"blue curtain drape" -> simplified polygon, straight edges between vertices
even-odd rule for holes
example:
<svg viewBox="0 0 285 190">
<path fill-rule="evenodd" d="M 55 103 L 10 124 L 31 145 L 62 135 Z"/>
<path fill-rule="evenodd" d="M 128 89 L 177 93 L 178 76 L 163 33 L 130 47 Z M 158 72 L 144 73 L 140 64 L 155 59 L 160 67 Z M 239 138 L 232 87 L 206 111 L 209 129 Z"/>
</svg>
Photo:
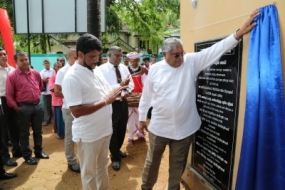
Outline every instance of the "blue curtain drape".
<svg viewBox="0 0 285 190">
<path fill-rule="evenodd" d="M 285 109 L 282 70 L 280 36 L 278 18 L 278 13 L 275 5 L 269 5 L 260 9 L 260 16 L 254 20 L 258 25 L 250 32 L 250 40 L 248 56 L 247 77 L 246 107 L 244 129 L 241 153 L 236 186 L 236 190 L 285 190 Z"/>
</svg>

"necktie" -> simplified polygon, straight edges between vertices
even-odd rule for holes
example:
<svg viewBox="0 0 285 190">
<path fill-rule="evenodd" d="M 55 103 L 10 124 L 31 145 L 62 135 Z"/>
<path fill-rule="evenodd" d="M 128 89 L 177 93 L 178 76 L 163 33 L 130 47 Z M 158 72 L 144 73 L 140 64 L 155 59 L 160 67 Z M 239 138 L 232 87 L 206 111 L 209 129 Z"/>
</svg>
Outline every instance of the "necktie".
<svg viewBox="0 0 285 190">
<path fill-rule="evenodd" d="M 118 66 L 114 66 L 115 68 L 117 78 L 117 82 L 120 83 L 122 82 L 120 81 L 122 81 L 120 72 L 118 68 Z"/>
</svg>

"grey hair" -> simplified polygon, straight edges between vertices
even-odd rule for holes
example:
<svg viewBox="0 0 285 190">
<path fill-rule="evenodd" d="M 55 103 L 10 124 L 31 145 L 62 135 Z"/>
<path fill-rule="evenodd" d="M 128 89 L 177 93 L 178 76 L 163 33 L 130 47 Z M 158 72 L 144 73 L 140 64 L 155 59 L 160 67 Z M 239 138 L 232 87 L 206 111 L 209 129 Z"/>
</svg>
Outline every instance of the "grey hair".
<svg viewBox="0 0 285 190">
<path fill-rule="evenodd" d="M 162 52 L 168 52 L 172 50 L 174 48 L 178 46 L 182 45 L 182 41 L 180 39 L 176 38 L 168 38 L 163 42 L 162 47 Z"/>
<path fill-rule="evenodd" d="M 117 51 L 122 51 L 120 47 L 117 46 L 113 46 L 109 48 L 109 54 L 112 54 L 114 52 L 112 51 L 119 50 Z"/>
</svg>

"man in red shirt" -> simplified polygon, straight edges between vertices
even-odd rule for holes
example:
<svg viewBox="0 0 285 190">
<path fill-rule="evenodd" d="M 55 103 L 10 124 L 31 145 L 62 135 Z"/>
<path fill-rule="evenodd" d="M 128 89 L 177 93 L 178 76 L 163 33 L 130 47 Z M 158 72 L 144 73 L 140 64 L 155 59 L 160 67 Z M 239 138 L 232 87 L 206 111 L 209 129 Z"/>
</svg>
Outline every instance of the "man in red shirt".
<svg viewBox="0 0 285 190">
<path fill-rule="evenodd" d="M 7 78 L 6 85 L 6 95 L 8 106 L 13 108 L 19 115 L 20 131 L 20 137 L 21 151 L 26 163 L 30 165 L 34 165 L 38 162 L 33 158 L 31 156 L 32 152 L 29 145 L 29 132 L 30 122 L 32 125 L 34 142 L 35 156 L 41 158 L 47 159 L 50 157 L 42 151 L 42 127 L 43 111 L 40 105 L 40 94 L 43 87 L 43 83 L 40 74 L 34 70 L 29 67 L 29 60 L 26 53 L 22 52 L 18 52 L 13 56 L 17 64 L 18 68 L 10 73 Z"/>
</svg>

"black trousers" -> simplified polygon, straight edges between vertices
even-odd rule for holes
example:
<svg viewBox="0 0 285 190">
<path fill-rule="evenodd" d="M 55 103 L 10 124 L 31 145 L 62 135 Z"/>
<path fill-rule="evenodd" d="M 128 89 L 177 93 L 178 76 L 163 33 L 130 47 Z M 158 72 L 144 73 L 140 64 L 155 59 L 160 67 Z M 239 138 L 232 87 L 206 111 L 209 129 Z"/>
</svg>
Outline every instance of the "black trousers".
<svg viewBox="0 0 285 190">
<path fill-rule="evenodd" d="M 112 121 L 113 133 L 111 137 L 109 149 L 112 155 L 113 156 L 111 158 L 112 162 L 117 161 L 121 161 L 120 155 L 119 153 L 124 141 L 126 130 L 127 123 L 128 119 L 128 106 L 126 98 L 121 101 L 114 101 L 112 105 L 113 111 L 112 117 Z"/>
<path fill-rule="evenodd" d="M 40 105 L 41 104 L 31 105 L 24 104 L 20 104 L 18 105 L 22 108 L 19 114 L 19 121 L 21 125 L 20 128 L 20 137 L 21 151 L 24 158 L 27 158 L 31 156 L 32 152 L 29 145 L 29 139 L 30 131 L 29 133 L 30 124 L 31 122 L 33 132 L 33 136 L 35 153 L 40 153 L 42 150 L 42 125 L 43 111 Z"/>
<path fill-rule="evenodd" d="M 0 169 L 0 174 L 4 174 L 5 172 L 4 165 L 2 159 L 0 159 Z M 0 139 L 2 143 L 2 130 L 0 130 Z M 0 146 L 0 158 L 2 157 L 2 152 L 1 154 L 2 150 L 2 146 Z M 0 122 L 0 127 L 2 127 L 1 124 Z"/>
<path fill-rule="evenodd" d="M 10 140 L 12 144 L 12 154 L 15 155 L 19 154 L 21 151 L 20 152 L 19 137 L 19 129 L 20 131 L 18 115 L 14 109 L 9 107 L 8 108 L 7 102 L 5 97 L 1 97 L 1 101 L 2 105 L 1 104 L 2 110 L 0 114 L 1 135 L 1 152 L 2 156 L 1 157 L 4 162 L 11 158 L 10 157 L 8 146 L 8 140 Z M 9 136 L 6 134 L 10 134 L 10 139 L 6 138 Z"/>
<path fill-rule="evenodd" d="M 52 102 L 51 95 L 44 95 L 42 96 L 43 98 L 43 102 L 44 118 L 44 122 L 51 123 L 52 113 L 52 105 L 51 100 Z"/>
</svg>

